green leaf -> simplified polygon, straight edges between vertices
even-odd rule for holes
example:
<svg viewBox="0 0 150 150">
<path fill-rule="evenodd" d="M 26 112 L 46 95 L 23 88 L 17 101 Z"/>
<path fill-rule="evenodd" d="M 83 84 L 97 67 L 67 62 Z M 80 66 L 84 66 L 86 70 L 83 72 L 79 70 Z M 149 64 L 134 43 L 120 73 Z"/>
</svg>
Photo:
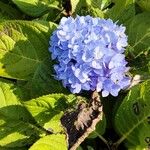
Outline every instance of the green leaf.
<svg viewBox="0 0 150 150">
<path fill-rule="evenodd" d="M 39 68 L 34 74 L 33 78 L 29 81 L 27 86 L 29 87 L 31 93 L 30 94 L 32 98 L 35 98 L 40 96 L 45 95 L 52 93 L 68 93 L 67 89 L 62 86 L 62 83 L 54 79 L 53 74 L 53 65 L 52 67 L 50 63 L 50 61 L 48 58 L 44 63 L 43 65 L 42 63 L 40 67 L 39 65 Z M 51 66 L 51 68 L 49 67 Z"/>
<path fill-rule="evenodd" d="M 72 13 L 74 13 L 76 9 L 76 8 L 78 5 L 80 1 L 81 0 L 70 0 L 71 2 L 72 9 Z"/>
<path fill-rule="evenodd" d="M 132 88 L 119 107 L 116 113 L 114 121 L 115 128 L 118 133 L 122 136 L 120 140 L 119 140 L 114 144 L 119 145 L 122 141 L 126 140 L 126 145 L 128 148 L 135 147 L 133 148 L 140 146 L 141 149 L 148 148 L 150 135 L 150 108 L 150 80 L 148 80 Z"/>
<path fill-rule="evenodd" d="M 39 139 L 34 145 L 33 143 L 33 147 L 32 145 L 29 150 L 67 150 L 67 146 L 66 139 L 65 135 L 61 134 L 55 134 L 57 135 L 51 134 L 53 135 L 44 136 L 46 137 Z"/>
<path fill-rule="evenodd" d="M 0 22 L 4 21 L 5 20 L 9 20 L 10 18 L 10 16 L 9 16 L 5 13 L 0 12 Z"/>
<path fill-rule="evenodd" d="M 138 57 L 134 58 L 132 56 L 128 56 L 130 59 L 130 67 L 133 68 L 129 71 L 134 75 L 139 74 L 141 76 L 141 80 L 150 79 L 150 73 L 149 75 L 150 71 L 150 68 L 149 70 L 150 64 L 150 51 L 147 52 L 149 53 L 139 55 Z"/>
<path fill-rule="evenodd" d="M 129 52 L 135 57 L 141 54 L 142 53 L 143 53 L 150 50 L 150 13 L 146 13 L 147 12 L 137 15 L 131 19 L 126 23 L 127 29 L 128 41 L 130 45 L 132 48 L 131 50 L 131 47 Z"/>
<path fill-rule="evenodd" d="M 28 150 L 28 148 L 26 147 L 16 147 L 12 148 L 0 147 L 1 150 Z"/>
<path fill-rule="evenodd" d="M 32 115 L 40 126 L 41 126 L 47 130 L 52 130 L 55 132 L 60 132 L 63 130 L 61 125 L 60 118 L 62 117 L 63 113 L 63 111 L 67 111 L 66 110 L 76 99 L 77 98 L 73 95 L 70 95 L 66 96 L 62 94 L 51 94 L 49 95 L 40 97 L 36 99 L 30 100 L 32 101 L 25 102 L 25 105 L 28 110 Z"/>
<path fill-rule="evenodd" d="M 108 17 L 115 21 L 118 21 L 118 19 L 120 23 L 122 23 L 126 20 L 127 20 L 135 15 L 135 10 L 134 6 L 135 0 L 116 0 L 115 3 L 115 4 L 112 8 L 107 11 L 107 13 Z"/>
<path fill-rule="evenodd" d="M 0 1 L 0 19 L 17 19 L 15 18 L 20 19 L 21 19 L 21 15 L 19 11 L 14 8 L 9 4 L 6 4 Z M 2 14 L 2 18 L 1 16 Z"/>
<path fill-rule="evenodd" d="M 34 74 L 38 71 L 40 66 L 44 64 L 44 61 L 50 57 L 48 51 L 48 43 L 49 37 L 54 29 L 56 28 L 56 25 L 52 23 L 43 22 L 39 22 L 17 21 L 7 21 L 0 24 L 0 76 L 2 76 L 10 78 L 14 78 L 22 80 L 25 80 L 30 78 L 34 76 Z"/>
<path fill-rule="evenodd" d="M 103 10 L 111 4 L 111 0 L 96 0 L 100 2 L 98 3 L 99 7 L 101 7 L 101 10 Z"/>
<path fill-rule="evenodd" d="M 25 89 L 27 88 L 25 86 L 27 82 L 25 81 L 21 81 L 11 80 L 7 78 L 4 78 L 0 77 L 0 80 L 1 84 L 5 84 L 9 85 L 10 89 L 15 97 L 18 97 L 16 98 L 20 101 L 18 102 L 25 101 L 31 99 L 29 92 L 29 89 Z"/>
<path fill-rule="evenodd" d="M 5 147 L 11 148 L 12 147 L 19 147 L 26 146 L 30 144 L 34 143 L 34 141 L 38 138 L 38 134 L 40 134 L 35 129 L 34 125 L 28 123 L 24 121 L 20 121 L 15 119 L 9 119 L 11 118 L 6 119 L 4 115 L 3 119 L 1 113 L 0 115 L 0 133 L 0 146 Z M 18 107 L 11 107 L 15 109 Z M 4 122 L 2 125 L 2 118 Z M 8 108 L 7 109 L 8 111 Z M 13 111 L 12 112 L 13 114 Z"/>
<path fill-rule="evenodd" d="M 41 0 L 43 1 L 39 0 L 12 0 L 22 11 L 28 15 L 35 17 L 41 16 L 42 15 L 48 12 L 48 10 L 53 8 L 58 9 L 60 9 L 60 0 Z"/>
<path fill-rule="evenodd" d="M 82 150 L 84 149 L 80 146 L 76 149 L 78 150 Z"/>
<path fill-rule="evenodd" d="M 94 148 L 93 147 L 88 145 L 87 148 L 87 150 L 94 150 Z"/>
<path fill-rule="evenodd" d="M 150 12 L 150 1 L 148 0 L 136 0 L 136 2 L 142 9 L 142 10 Z"/>
<path fill-rule="evenodd" d="M 50 23 L 46 22 L 14 21 L 7 21 L 0 24 L 0 76 L 10 78 L 21 80 L 29 80 L 31 92 L 32 94 L 30 95 L 35 95 L 35 97 L 40 95 L 49 93 L 54 92 L 62 92 L 63 89 L 61 84 L 57 81 L 56 82 L 53 76 L 52 77 L 53 71 L 52 62 L 50 59 L 50 55 L 48 51 L 49 43 L 49 39 L 51 34 L 56 27 L 57 26 L 53 23 L 49 22 Z"/>
<path fill-rule="evenodd" d="M 92 6 L 101 10 L 105 9 L 105 7 L 107 7 L 111 2 L 111 0 L 87 0 L 88 4 L 88 5 L 92 5 Z"/>
<path fill-rule="evenodd" d="M 149 147 L 148 149 L 144 149 L 139 145 L 140 146 L 133 147 L 129 147 L 128 150 L 149 150 Z"/>
<path fill-rule="evenodd" d="M 46 20 L 44 21 L 50 21 L 59 23 L 61 19 L 64 15 L 65 14 L 61 13 L 63 12 L 57 9 L 50 9 L 47 14 L 45 14 L 38 19 L 40 20 L 44 20 L 42 21 Z"/>
<path fill-rule="evenodd" d="M 21 104 L 19 100 L 16 95 L 14 95 L 13 91 L 11 89 L 13 85 L 14 84 L 9 83 L 11 84 L 7 84 L 1 81 L 0 82 L 0 108 L 11 105 L 20 105 Z"/>
<path fill-rule="evenodd" d="M 34 125 L 34 120 L 30 114 L 26 109 L 25 107 L 21 105 L 21 103 L 16 95 L 14 95 L 13 90 L 13 85 L 2 82 L 0 82 L 0 104 L 1 102 L 0 109 L 0 146 L 5 147 L 19 147 L 26 146 L 33 143 L 33 141 L 37 139 L 39 133 L 39 129 Z"/>
<path fill-rule="evenodd" d="M 101 1 L 99 0 L 93 1 L 95 0 L 82 0 L 78 1 L 72 2 L 73 10 L 73 12 L 76 16 L 76 14 L 81 15 L 90 15 L 94 17 L 98 17 L 103 18 L 104 16 L 104 14 L 101 9 Z"/>
</svg>

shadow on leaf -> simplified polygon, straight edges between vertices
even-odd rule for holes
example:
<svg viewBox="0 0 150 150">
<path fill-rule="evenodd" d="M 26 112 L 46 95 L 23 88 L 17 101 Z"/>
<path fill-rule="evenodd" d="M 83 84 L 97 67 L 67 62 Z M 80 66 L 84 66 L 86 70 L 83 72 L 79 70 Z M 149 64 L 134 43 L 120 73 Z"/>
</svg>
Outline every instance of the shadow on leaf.
<svg viewBox="0 0 150 150">
<path fill-rule="evenodd" d="M 12 105 L 1 108 L 0 109 L 0 146 L 13 147 L 20 147 L 25 146 L 31 144 L 39 138 L 39 132 L 40 134 L 38 127 L 35 126 L 35 121 L 26 109 L 25 107 L 18 105 Z"/>
</svg>

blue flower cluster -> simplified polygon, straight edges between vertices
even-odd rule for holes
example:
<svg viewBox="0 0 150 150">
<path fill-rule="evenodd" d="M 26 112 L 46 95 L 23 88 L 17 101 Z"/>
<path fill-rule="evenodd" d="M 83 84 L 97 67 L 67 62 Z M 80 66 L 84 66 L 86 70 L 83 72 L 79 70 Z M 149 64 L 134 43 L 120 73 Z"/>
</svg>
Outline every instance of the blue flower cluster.
<svg viewBox="0 0 150 150">
<path fill-rule="evenodd" d="M 109 93 L 114 96 L 117 96 L 119 91 L 129 86 L 130 82 L 130 78 L 126 74 L 129 69 L 126 65 L 125 55 L 123 54 L 127 45 L 127 37 L 124 32 L 125 32 L 125 27 L 118 25 L 111 20 L 107 19 L 94 18 L 90 16 L 77 16 L 75 19 L 71 17 L 65 18 L 64 16 L 61 20 L 60 24 L 57 29 L 53 33 L 50 39 L 50 45 L 49 50 L 51 53 L 52 59 L 55 59 L 59 62 L 54 67 L 56 74 L 56 79 L 61 80 L 64 86 L 69 88 L 72 93 L 78 93 L 82 90 L 95 90 L 98 92 L 102 91 L 102 96 L 105 97 L 109 95 Z"/>
</svg>

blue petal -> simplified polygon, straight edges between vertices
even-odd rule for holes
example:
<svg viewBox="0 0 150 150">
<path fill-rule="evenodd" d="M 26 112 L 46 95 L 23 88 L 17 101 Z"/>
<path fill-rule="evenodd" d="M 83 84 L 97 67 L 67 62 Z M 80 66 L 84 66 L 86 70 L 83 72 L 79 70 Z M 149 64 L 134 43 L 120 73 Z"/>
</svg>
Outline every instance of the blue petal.
<svg viewBox="0 0 150 150">
<path fill-rule="evenodd" d="M 109 94 L 109 92 L 105 90 L 103 90 L 102 93 L 102 97 L 107 97 Z"/>
<path fill-rule="evenodd" d="M 110 92 L 112 94 L 110 95 L 117 96 L 118 96 L 118 93 L 120 90 L 121 89 L 120 86 L 119 86 L 115 84 L 111 86 L 113 87 L 110 88 L 112 88 Z"/>
<path fill-rule="evenodd" d="M 126 77 L 126 73 L 129 71 L 129 67 L 126 67 L 127 63 L 125 59 L 125 55 L 123 53 L 127 44 L 127 37 L 125 34 L 125 27 L 118 25 L 110 19 L 106 19 L 94 18 L 90 16 L 78 16 L 74 19 L 74 17 L 62 18 L 59 26 L 53 33 L 50 39 L 49 44 L 50 45 L 49 50 L 51 54 L 52 59 L 56 59 L 57 65 L 53 66 L 56 73 L 55 78 L 58 80 L 62 80 L 63 86 L 70 88 L 71 92 L 78 93 L 82 90 L 97 90 L 98 92 L 102 91 L 102 96 L 105 97 L 109 95 L 109 93 L 114 96 L 117 96 L 120 90 L 126 88 L 131 82 L 129 77 Z"/>
<path fill-rule="evenodd" d="M 77 83 L 72 85 L 71 84 L 72 90 L 72 92 L 75 93 L 79 93 L 81 90 L 81 84 Z"/>
</svg>

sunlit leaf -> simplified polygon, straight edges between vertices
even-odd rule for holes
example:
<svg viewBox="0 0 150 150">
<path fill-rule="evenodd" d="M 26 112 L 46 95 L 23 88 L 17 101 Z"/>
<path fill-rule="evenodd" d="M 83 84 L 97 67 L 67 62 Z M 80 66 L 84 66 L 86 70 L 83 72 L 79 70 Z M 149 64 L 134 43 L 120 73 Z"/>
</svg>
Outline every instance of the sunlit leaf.
<svg viewBox="0 0 150 150">
<path fill-rule="evenodd" d="M 25 146 L 33 142 L 37 139 L 39 132 L 34 124 L 34 121 L 32 117 L 23 105 L 21 105 L 21 103 L 17 96 L 14 94 L 12 89 L 13 85 L 11 84 L 7 84 L 3 82 L 0 82 L 0 126 L 0 146 L 5 147 L 20 147 Z"/>
<path fill-rule="evenodd" d="M 49 135 L 44 137 L 40 139 L 34 144 L 33 145 L 29 150 L 67 150 L 67 146 L 66 139 L 65 135 L 61 134 L 55 134 L 57 135 L 51 134 L 53 135 Z"/>
<path fill-rule="evenodd" d="M 25 102 L 25 105 L 28 110 L 32 115 L 34 117 L 38 124 L 45 128 L 47 130 L 51 130 L 55 132 L 59 132 L 63 130 L 62 127 L 60 120 L 63 114 L 63 111 L 66 111 L 70 104 L 68 103 L 71 103 L 76 100 L 76 97 L 72 95 L 70 95 L 66 96 L 62 94 L 51 94 L 49 95 L 43 96 L 36 99 L 30 100 L 32 101 Z"/>
<path fill-rule="evenodd" d="M 45 13 L 49 11 L 47 10 L 54 8 L 59 9 L 59 6 L 61 1 L 59 0 L 41 0 L 43 1 L 39 0 L 12 0 L 23 12 L 31 16 L 37 17 L 40 16 Z"/>
</svg>

